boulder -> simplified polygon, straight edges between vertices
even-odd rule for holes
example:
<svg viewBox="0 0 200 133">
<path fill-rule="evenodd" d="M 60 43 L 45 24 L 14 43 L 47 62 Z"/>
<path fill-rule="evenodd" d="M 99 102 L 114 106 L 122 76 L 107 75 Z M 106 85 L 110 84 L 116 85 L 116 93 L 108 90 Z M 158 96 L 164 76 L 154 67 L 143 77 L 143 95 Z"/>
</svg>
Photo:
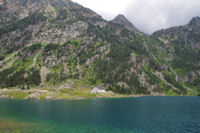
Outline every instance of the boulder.
<svg viewBox="0 0 200 133">
<path fill-rule="evenodd" d="M 40 94 L 37 92 L 36 92 L 32 94 L 27 97 L 27 99 L 40 99 Z"/>
</svg>

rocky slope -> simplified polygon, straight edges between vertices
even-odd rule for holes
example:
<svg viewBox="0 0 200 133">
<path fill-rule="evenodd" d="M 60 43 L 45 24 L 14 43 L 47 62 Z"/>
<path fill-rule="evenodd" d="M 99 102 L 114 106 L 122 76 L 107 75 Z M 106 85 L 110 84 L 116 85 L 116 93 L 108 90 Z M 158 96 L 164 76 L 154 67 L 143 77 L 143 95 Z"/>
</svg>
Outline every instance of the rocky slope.
<svg viewBox="0 0 200 133">
<path fill-rule="evenodd" d="M 24 88 L 24 86 L 33 87 L 51 86 L 54 85 L 61 86 L 69 80 L 80 80 L 92 86 L 101 85 L 108 89 L 118 93 L 135 94 L 168 95 L 198 95 L 199 91 L 199 52 L 199 18 L 194 18 L 188 25 L 168 29 L 156 32 L 152 35 L 146 35 L 139 32 L 124 16 L 120 15 L 110 22 L 103 20 L 101 16 L 90 10 L 80 5 L 69 0 L 4 0 L 0 2 L 0 88 Z"/>
<path fill-rule="evenodd" d="M 124 15 L 121 14 L 117 16 L 110 22 L 117 24 L 118 24 L 125 27 L 127 29 L 133 32 L 139 32 L 135 26 L 130 22 L 129 21 Z"/>
<path fill-rule="evenodd" d="M 173 71 L 177 78 L 176 79 L 181 81 L 184 84 L 190 88 L 195 88 L 195 90 L 199 91 L 200 87 L 200 19 L 199 17 L 195 17 L 186 25 L 177 27 L 173 27 L 168 29 L 155 32 L 153 35 L 157 36 L 160 40 L 164 41 L 168 46 L 172 47 L 173 52 L 172 53 L 173 60 L 169 62 L 169 64 L 173 70 Z"/>
</svg>

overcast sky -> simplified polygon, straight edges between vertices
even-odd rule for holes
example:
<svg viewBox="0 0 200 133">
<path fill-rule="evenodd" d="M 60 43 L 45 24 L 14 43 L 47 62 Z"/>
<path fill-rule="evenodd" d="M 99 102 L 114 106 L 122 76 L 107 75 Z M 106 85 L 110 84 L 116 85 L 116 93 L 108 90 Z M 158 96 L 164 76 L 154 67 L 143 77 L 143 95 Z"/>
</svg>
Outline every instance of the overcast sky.
<svg viewBox="0 0 200 133">
<path fill-rule="evenodd" d="M 109 20 L 113 19 L 116 15 L 121 14 L 125 15 L 140 31 L 147 33 L 151 33 L 155 31 L 163 28 L 167 28 L 173 26 L 183 25 L 188 23 L 192 17 L 200 16 L 200 0 L 71 0 L 91 9 L 101 15 L 104 19 Z"/>
</svg>

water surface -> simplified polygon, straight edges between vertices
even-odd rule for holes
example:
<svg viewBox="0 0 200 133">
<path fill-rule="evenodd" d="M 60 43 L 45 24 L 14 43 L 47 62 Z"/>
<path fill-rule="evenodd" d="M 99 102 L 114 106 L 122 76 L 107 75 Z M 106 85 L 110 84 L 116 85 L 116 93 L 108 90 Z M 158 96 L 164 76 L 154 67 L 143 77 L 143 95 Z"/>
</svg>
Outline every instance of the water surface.
<svg viewBox="0 0 200 133">
<path fill-rule="evenodd" d="M 4 133 L 5 132 L 36 133 L 107 133 L 200 133 L 200 97 L 141 97 L 139 98 L 132 98 L 110 99 L 98 99 L 67 101 L 52 101 L 22 100 L 0 99 L 0 132 Z"/>
</svg>

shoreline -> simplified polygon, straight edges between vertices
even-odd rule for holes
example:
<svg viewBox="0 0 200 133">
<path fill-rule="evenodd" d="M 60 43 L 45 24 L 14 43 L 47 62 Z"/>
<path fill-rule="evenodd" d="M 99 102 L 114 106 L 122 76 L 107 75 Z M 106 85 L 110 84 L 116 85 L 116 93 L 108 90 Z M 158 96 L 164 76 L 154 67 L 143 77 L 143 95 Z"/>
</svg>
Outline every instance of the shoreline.
<svg viewBox="0 0 200 133">
<path fill-rule="evenodd" d="M 88 86 L 86 87 L 74 87 L 70 88 L 62 87 L 58 86 L 60 87 L 51 86 L 53 87 L 47 86 L 43 87 L 37 87 L 29 89 L 24 90 L 16 88 L 12 88 L 6 89 L 8 88 L 2 89 L 0 89 L 0 98 L 13 99 L 23 99 L 42 100 L 85 100 L 89 99 L 108 98 L 136 98 L 146 96 L 175 96 L 173 95 L 160 94 L 144 95 L 140 94 L 136 95 L 132 94 L 133 95 L 118 94 L 111 91 L 105 91 L 107 92 L 92 94 L 91 92 L 91 88 L 93 88 Z M 182 95 L 175 95 L 178 96 L 184 96 Z M 190 95 L 185 95 L 188 96 Z"/>
<path fill-rule="evenodd" d="M 20 99 L 45 100 L 85 100 L 89 99 L 108 98 L 126 98 L 137 97 L 146 96 L 144 95 L 128 95 L 118 94 L 109 91 L 102 93 L 91 94 L 89 90 L 75 89 L 64 89 L 60 90 L 52 89 L 32 89 L 28 90 L 14 89 L 0 89 L 0 99 L 4 99 L 2 98 L 9 99 Z"/>
</svg>

